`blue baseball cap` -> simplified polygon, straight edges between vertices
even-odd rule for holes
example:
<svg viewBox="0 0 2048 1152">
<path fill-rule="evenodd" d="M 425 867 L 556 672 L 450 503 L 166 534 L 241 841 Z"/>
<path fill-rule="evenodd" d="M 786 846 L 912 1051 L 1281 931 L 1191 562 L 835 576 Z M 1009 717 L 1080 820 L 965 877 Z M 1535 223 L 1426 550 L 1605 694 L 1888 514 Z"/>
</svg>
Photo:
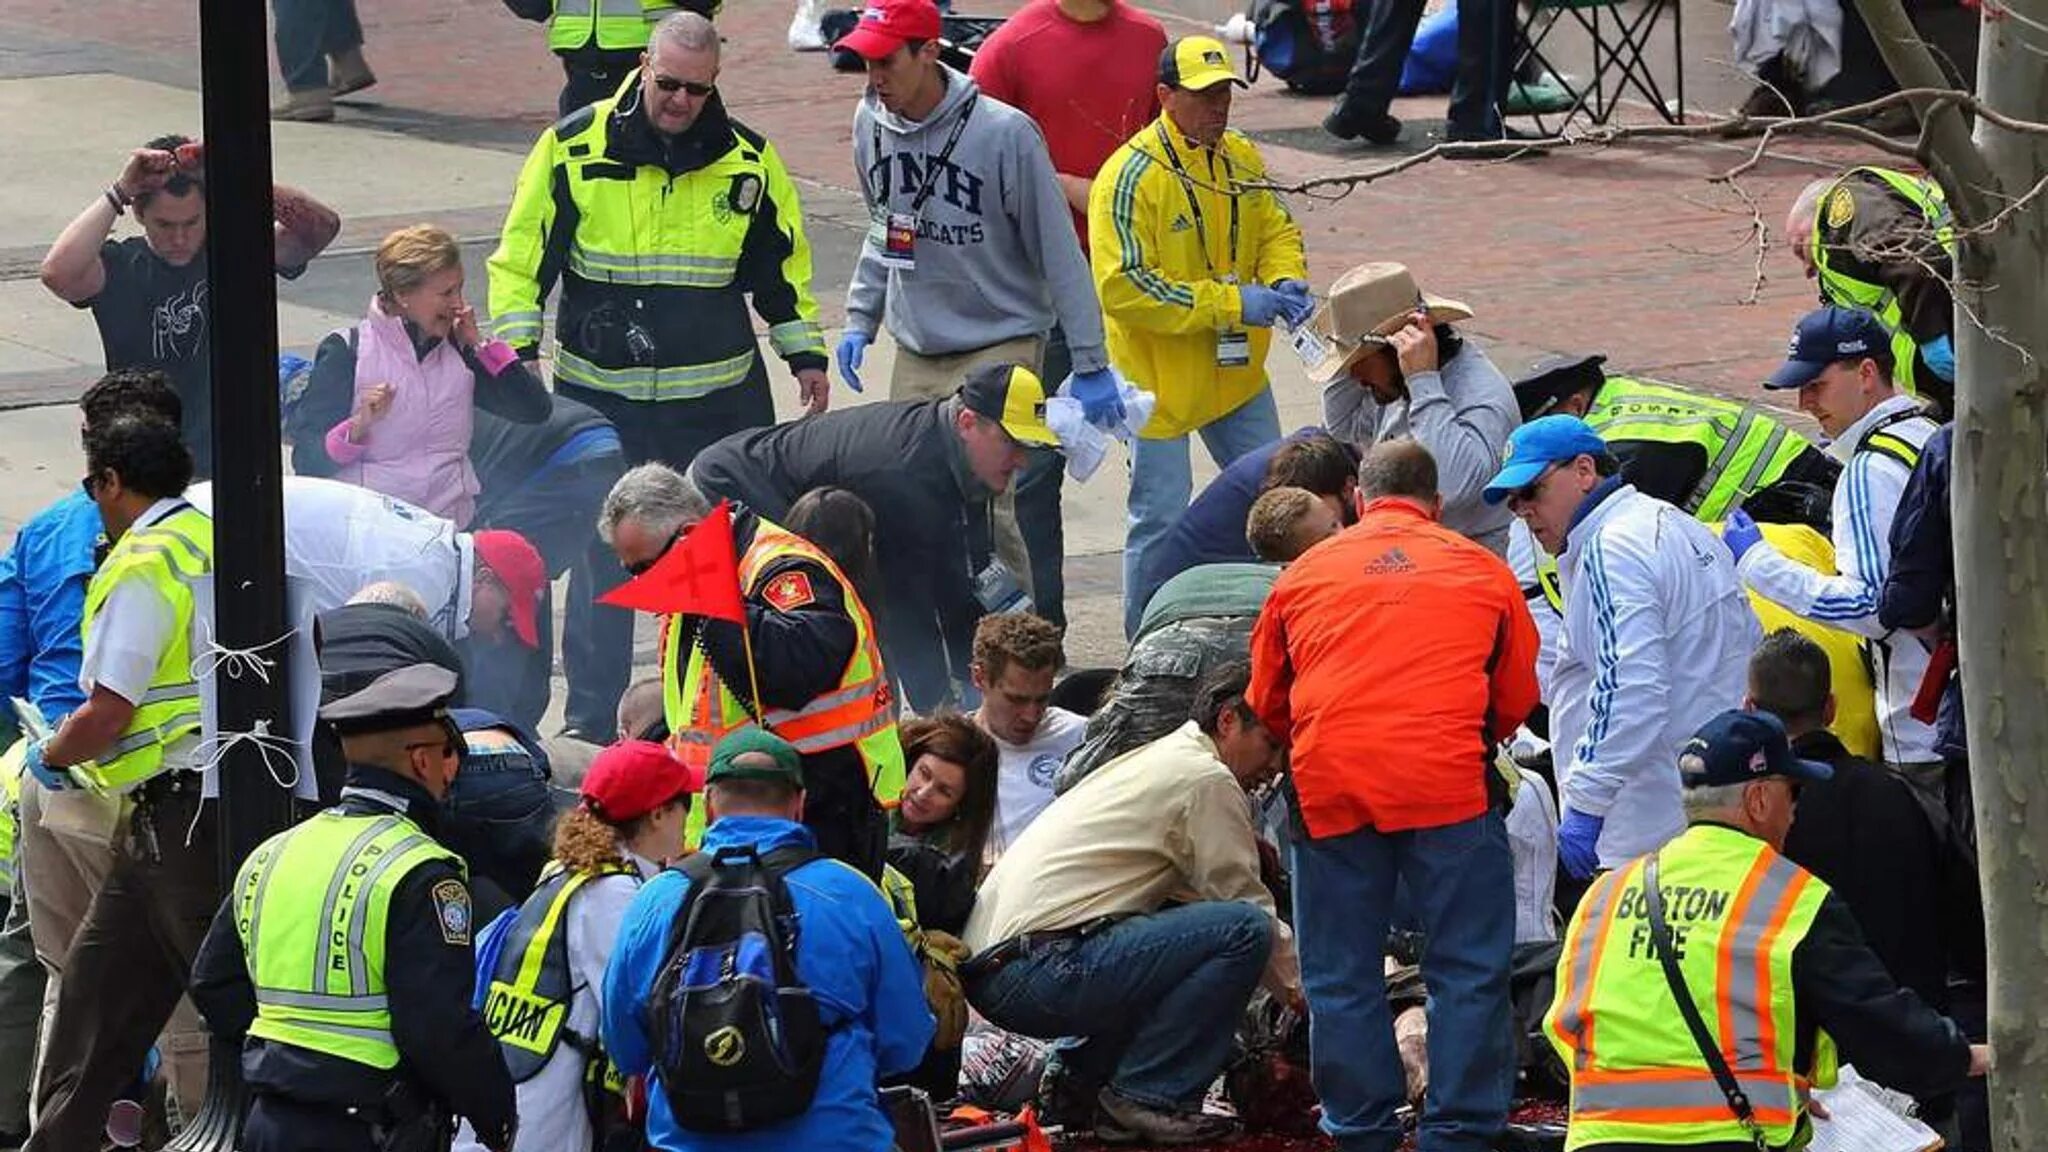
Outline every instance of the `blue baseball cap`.
<svg viewBox="0 0 2048 1152">
<path fill-rule="evenodd" d="M 1484 502 L 1495 505 L 1502 503 L 1514 492 L 1534 481 L 1553 463 L 1572 460 L 1581 455 L 1601 455 L 1608 451 L 1607 445 L 1592 427 L 1577 417 L 1565 413 L 1540 417 L 1515 429 L 1507 442 L 1501 469 L 1488 483 L 1483 492 Z"/>
<path fill-rule="evenodd" d="M 1684 787 L 1709 787 L 1744 783 L 1766 776 L 1777 776 L 1799 781 L 1823 781 L 1833 778 L 1830 765 L 1794 757 L 1784 723 L 1773 713 L 1732 710 L 1717 715 L 1700 728 L 1681 753 L 1678 762 Z"/>
<path fill-rule="evenodd" d="M 1887 366 L 1891 364 L 1891 332 L 1869 311 L 1829 306 L 1807 313 L 1797 324 L 1788 349 L 1787 360 L 1763 385 L 1766 389 L 1777 390 L 1797 389 L 1813 382 L 1829 365 L 1846 360 L 1874 359 Z"/>
</svg>

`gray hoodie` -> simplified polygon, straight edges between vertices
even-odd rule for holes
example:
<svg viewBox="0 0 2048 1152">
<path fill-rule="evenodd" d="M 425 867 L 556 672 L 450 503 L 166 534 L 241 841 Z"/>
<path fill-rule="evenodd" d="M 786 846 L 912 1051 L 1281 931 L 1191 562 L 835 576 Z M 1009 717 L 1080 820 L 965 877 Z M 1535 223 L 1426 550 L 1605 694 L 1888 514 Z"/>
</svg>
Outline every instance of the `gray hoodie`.
<svg viewBox="0 0 2048 1152">
<path fill-rule="evenodd" d="M 872 223 L 847 294 L 847 327 L 873 335 L 884 321 L 901 346 L 928 357 L 965 353 L 1020 337 L 1043 336 L 1058 323 L 1065 331 L 1076 373 L 1107 366 L 1103 325 L 1087 257 L 1082 251 L 1042 136 L 1027 115 L 985 94 L 965 74 L 941 66 L 947 89 L 939 105 L 922 121 L 912 123 L 886 110 L 872 94 L 860 101 L 853 127 L 855 159 Z M 913 270 L 888 267 L 881 259 L 888 213 L 911 211 L 928 163 L 940 154 L 961 115 L 970 116 L 919 215 Z"/>
</svg>

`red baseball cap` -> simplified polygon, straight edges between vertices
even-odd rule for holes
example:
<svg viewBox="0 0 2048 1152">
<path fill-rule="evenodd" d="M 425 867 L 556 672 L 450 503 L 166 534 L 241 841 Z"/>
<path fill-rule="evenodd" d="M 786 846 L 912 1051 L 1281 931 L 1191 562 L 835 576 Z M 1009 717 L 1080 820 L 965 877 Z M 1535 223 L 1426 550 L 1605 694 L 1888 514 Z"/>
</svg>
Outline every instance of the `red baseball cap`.
<svg viewBox="0 0 2048 1152">
<path fill-rule="evenodd" d="M 547 574 L 544 562 L 531 544 L 517 532 L 499 529 L 479 531 L 472 536 L 476 559 L 487 568 L 505 588 L 509 604 L 508 610 L 515 634 L 528 647 L 537 648 L 539 644 L 537 616 L 540 594 L 547 583 Z"/>
<path fill-rule="evenodd" d="M 849 50 L 868 60 L 882 60 L 912 40 L 933 41 L 941 38 L 943 30 L 941 13 L 934 0 L 875 0 L 863 8 L 855 29 L 839 40 L 833 47 Z"/>
<path fill-rule="evenodd" d="M 617 742 L 596 753 L 580 786 L 580 794 L 590 807 L 607 822 L 621 824 L 646 814 L 679 797 L 702 790 L 702 782 L 691 768 L 674 757 L 666 746 L 651 741 L 631 740 Z"/>
</svg>

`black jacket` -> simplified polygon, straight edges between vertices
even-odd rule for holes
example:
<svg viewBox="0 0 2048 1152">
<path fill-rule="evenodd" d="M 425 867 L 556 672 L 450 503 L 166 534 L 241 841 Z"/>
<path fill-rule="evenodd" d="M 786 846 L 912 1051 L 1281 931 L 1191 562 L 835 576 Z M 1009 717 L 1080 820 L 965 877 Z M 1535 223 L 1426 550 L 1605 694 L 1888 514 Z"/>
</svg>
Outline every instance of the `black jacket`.
<svg viewBox="0 0 2048 1152">
<path fill-rule="evenodd" d="M 1953 608 L 1955 601 L 1955 561 L 1950 497 L 1953 424 L 1945 424 L 1928 439 L 1903 491 L 1890 533 L 1891 564 L 1879 597 L 1879 622 L 1892 630 L 1914 630 L 1938 625 L 1948 641 L 1953 642 Z M 1937 748 L 1946 759 L 1967 758 L 1967 736 L 1960 674 L 1951 674 L 1945 687 L 1937 716 Z M 1902 636 L 1896 643 L 1915 642 Z"/>
<path fill-rule="evenodd" d="M 610 421 L 596 409 L 559 394 L 552 394 L 549 415 L 539 423 L 521 423 L 479 409 L 473 423 L 469 456 L 481 484 L 476 522 L 485 524 L 489 507 L 531 480 L 557 451 L 580 434 L 611 427 Z"/>
<path fill-rule="evenodd" d="M 1831 533 L 1831 497 L 1842 466 L 1819 448 L 1810 447 L 1795 458 L 1776 482 L 1755 492 L 1742 502 L 1743 509 L 1759 522 L 1809 525 L 1824 535 Z M 1609 443 L 1627 481 L 1646 494 L 1684 508 L 1711 463 L 1706 452 L 1695 443 L 1619 440 Z"/>
<path fill-rule="evenodd" d="M 236 922 L 234 893 L 224 901 L 195 959 L 190 995 L 216 1036 L 243 1044 L 242 1069 L 251 1089 L 306 1104 L 361 1109 L 364 1116 L 379 1117 L 388 1092 L 401 1077 L 471 1122 L 490 1147 L 506 1148 L 517 1117 L 514 1088 L 496 1042 L 470 1004 L 475 978 L 468 904 L 459 917 L 444 910 L 453 883 L 468 897 L 461 872 L 450 863 L 434 862 L 414 869 L 392 893 L 383 963 L 394 1039 L 402 1060 L 392 1072 L 247 1035 L 256 1013 L 254 991 Z M 381 769 L 352 763 L 340 808 L 355 815 L 390 812 L 393 798 L 405 804 L 406 814 L 431 836 L 438 830 L 438 806 L 417 783 Z"/>
<path fill-rule="evenodd" d="M 994 497 L 965 468 L 953 422 L 958 400 L 950 399 L 869 404 L 729 436 L 698 454 L 689 473 L 708 494 L 740 502 L 775 521 L 804 493 L 822 486 L 839 486 L 861 497 L 875 511 L 881 643 L 889 672 L 902 684 L 912 710 L 926 711 L 945 699 L 952 679 L 966 680 L 973 628 L 983 612 L 975 598 L 969 566 L 970 512 Z"/>
</svg>

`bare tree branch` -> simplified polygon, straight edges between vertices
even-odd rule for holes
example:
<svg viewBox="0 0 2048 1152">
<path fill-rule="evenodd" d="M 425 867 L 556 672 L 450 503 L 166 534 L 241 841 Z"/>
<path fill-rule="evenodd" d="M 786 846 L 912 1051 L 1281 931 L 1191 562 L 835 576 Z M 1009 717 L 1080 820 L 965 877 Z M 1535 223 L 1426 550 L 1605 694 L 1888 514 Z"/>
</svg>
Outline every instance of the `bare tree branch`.
<svg viewBox="0 0 2048 1152">
<path fill-rule="evenodd" d="M 1967 110 L 1984 117 L 1985 111 L 1973 95 L 1967 102 L 1947 102 L 1916 96 L 1912 104 L 1922 126 L 1919 146 L 1921 157 L 1947 192 L 1952 213 L 1964 224 L 1975 224 L 1987 217 L 1984 194 L 1998 187 L 1998 181 L 1984 155 L 1976 148 L 1963 114 Z M 1855 0 L 1856 9 L 1865 21 L 1892 76 L 1909 94 L 1949 88 L 1950 79 L 1914 28 L 1900 0 Z"/>
</svg>

